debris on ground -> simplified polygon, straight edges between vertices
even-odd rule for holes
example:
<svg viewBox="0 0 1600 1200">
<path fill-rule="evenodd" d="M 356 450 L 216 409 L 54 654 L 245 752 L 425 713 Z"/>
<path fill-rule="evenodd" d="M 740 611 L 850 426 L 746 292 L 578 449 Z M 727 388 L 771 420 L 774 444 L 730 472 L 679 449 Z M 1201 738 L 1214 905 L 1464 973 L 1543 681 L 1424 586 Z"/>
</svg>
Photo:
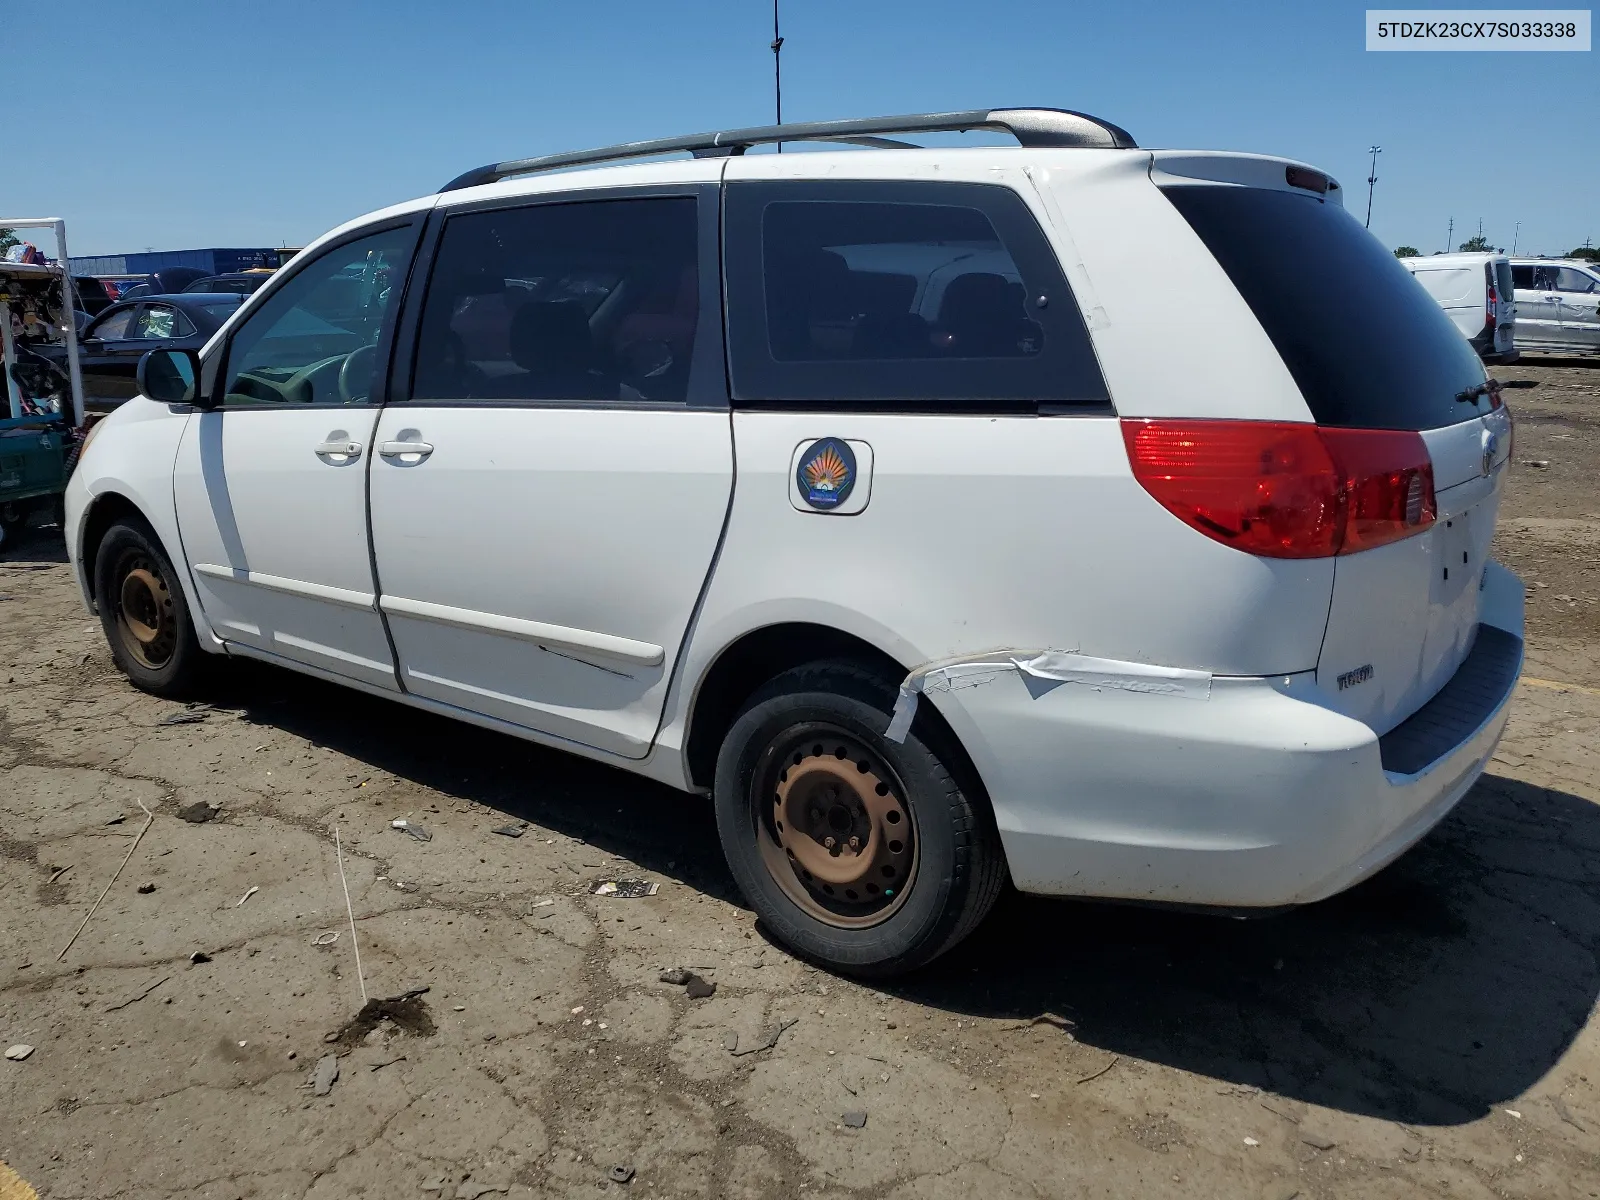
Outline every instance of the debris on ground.
<svg viewBox="0 0 1600 1200">
<path fill-rule="evenodd" d="M 407 1061 L 407 1056 L 401 1055 L 394 1058 L 383 1061 L 369 1066 L 369 1072 L 375 1072 L 389 1066 L 400 1062 Z"/>
<path fill-rule="evenodd" d="M 72 869 L 72 864 L 55 869 L 47 882 L 53 885 L 59 879 Z"/>
<path fill-rule="evenodd" d="M 422 998 L 430 989 L 424 986 L 390 997 L 369 999 L 355 1016 L 326 1040 L 353 1048 L 384 1021 L 389 1021 L 406 1033 L 416 1036 L 432 1036 L 437 1030 L 426 1003 Z"/>
<path fill-rule="evenodd" d="M 682 986 L 688 983 L 693 976 L 691 972 L 683 968 L 670 968 L 662 971 L 658 977 L 660 982 L 677 986 Z"/>
<path fill-rule="evenodd" d="M 154 883 L 146 883 L 138 886 L 136 890 L 139 894 L 146 895 L 151 894 L 158 889 Z"/>
<path fill-rule="evenodd" d="M 741 1045 L 742 1039 L 736 1039 L 733 1047 L 728 1049 L 736 1058 L 770 1049 L 776 1045 L 783 1032 L 798 1022 L 796 1018 L 789 1018 L 773 1026 L 767 1027 L 758 1039 L 747 1046 Z M 725 1039 L 724 1046 L 728 1046 Z"/>
<path fill-rule="evenodd" d="M 329 1095 L 334 1083 L 339 1077 L 339 1065 L 337 1056 L 331 1054 L 320 1057 L 311 1079 L 313 1094 L 321 1098 Z"/>
<path fill-rule="evenodd" d="M 235 907 L 240 907 L 250 898 L 260 890 L 258 885 L 252 885 L 235 905 Z"/>
<path fill-rule="evenodd" d="M 715 994 L 716 986 L 714 982 L 708 981 L 696 974 L 691 973 L 686 981 L 686 993 L 690 999 L 703 999 L 708 998 Z"/>
<path fill-rule="evenodd" d="M 867 1112 L 859 1110 L 842 1113 L 841 1122 L 845 1127 L 857 1129 L 864 1128 L 867 1122 Z"/>
<path fill-rule="evenodd" d="M 155 814 L 140 800 L 135 801 L 146 816 L 146 820 L 134 837 L 124 857 L 118 865 L 109 882 L 84 917 L 82 921 L 57 956 L 57 962 L 64 960 L 67 953 L 94 916 L 101 904 L 108 895 L 154 822 Z"/>
<path fill-rule="evenodd" d="M 1028 1026 L 1047 1025 L 1066 1031 L 1070 1031 L 1075 1028 L 1075 1022 L 1058 1014 L 1051 1012 L 1044 1012 L 1028 1020 Z"/>
<path fill-rule="evenodd" d="M 173 726 L 202 723 L 208 720 L 209 712 L 204 709 L 191 709 L 170 714 L 157 723 L 161 726 Z"/>
<path fill-rule="evenodd" d="M 24 1061 L 36 1051 L 33 1046 L 19 1043 L 8 1047 L 4 1054 L 6 1060 L 19 1062 Z"/>
<path fill-rule="evenodd" d="M 590 894 L 598 896 L 606 896 L 625 899 L 642 898 L 656 895 L 660 889 L 658 883 L 641 880 L 607 880 L 597 882 L 590 887 Z"/>
<path fill-rule="evenodd" d="M 311 944 L 315 946 L 323 947 L 331 945 L 338 940 L 341 934 L 337 931 L 325 931 L 313 937 Z"/>
<path fill-rule="evenodd" d="M 125 822 L 127 816 L 123 815 L 118 815 L 104 822 L 108 826 L 120 825 Z"/>
<path fill-rule="evenodd" d="M 486 1183 L 468 1179 L 461 1183 L 454 1193 L 455 1200 L 478 1200 L 483 1196 L 494 1193 L 504 1193 L 509 1191 L 509 1184 Z"/>
<path fill-rule="evenodd" d="M 1107 1073 L 1120 1062 L 1120 1055 L 1114 1054 L 1109 1062 L 1097 1070 L 1087 1075 L 1080 1077 L 1076 1082 L 1081 1085 L 1099 1078 Z"/>
<path fill-rule="evenodd" d="M 1523 465 L 1537 469 L 1547 469 L 1551 464 L 1549 460 L 1523 460 Z"/>
<path fill-rule="evenodd" d="M 519 822 L 495 828 L 490 832 L 512 838 L 521 838 L 528 827 L 528 822 Z"/>
<path fill-rule="evenodd" d="M 170 976 L 165 976 L 147 985 L 141 990 L 124 1000 L 112 1005 L 105 1010 L 108 1013 L 118 1011 L 144 998 L 171 978 Z"/>
<path fill-rule="evenodd" d="M 196 965 L 206 963 L 212 961 L 211 956 L 203 951 L 194 951 L 189 957 L 190 963 Z"/>
<path fill-rule="evenodd" d="M 1550 1102 L 1552 1107 L 1560 1119 L 1565 1123 L 1583 1132 L 1587 1132 L 1586 1127 L 1575 1118 L 1568 1107 L 1560 1096 L 1552 1096 Z"/>
<path fill-rule="evenodd" d="M 179 809 L 176 814 L 181 820 L 196 824 L 205 823 L 216 817 L 220 811 L 220 807 L 215 807 L 204 801 L 199 801 Z"/>
<path fill-rule="evenodd" d="M 431 842 L 432 836 L 424 827 L 411 823 L 403 818 L 391 821 L 391 828 L 395 829 L 423 842 Z"/>
<path fill-rule="evenodd" d="M 1299 1136 L 1299 1140 L 1306 1145 L 1317 1151 L 1328 1151 L 1337 1145 L 1337 1140 L 1324 1134 L 1313 1131 L 1303 1130 Z"/>
<path fill-rule="evenodd" d="M 621 1183 L 629 1183 L 635 1175 L 635 1169 L 630 1165 L 617 1165 L 610 1168 L 608 1172 L 608 1177 L 612 1182 Z"/>
</svg>

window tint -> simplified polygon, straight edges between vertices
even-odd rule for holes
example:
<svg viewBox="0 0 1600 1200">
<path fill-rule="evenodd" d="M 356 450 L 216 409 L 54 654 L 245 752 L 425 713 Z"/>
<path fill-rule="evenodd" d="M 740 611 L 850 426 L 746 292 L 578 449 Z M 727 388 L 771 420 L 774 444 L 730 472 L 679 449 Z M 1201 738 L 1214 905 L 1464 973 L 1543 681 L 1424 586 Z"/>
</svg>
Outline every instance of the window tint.
<svg viewBox="0 0 1600 1200">
<path fill-rule="evenodd" d="M 226 367 L 225 404 L 327 403 L 367 403 L 377 365 L 376 347 L 387 324 L 391 322 L 403 283 L 414 235 L 410 227 L 376 233 L 327 251 L 285 283 L 241 325 L 231 340 Z"/>
<path fill-rule="evenodd" d="M 1515 289 L 1531 290 L 1534 285 L 1534 267 L 1530 265 L 1512 265 L 1511 270 Z"/>
<path fill-rule="evenodd" d="M 186 337 L 195 333 L 192 324 L 180 313 L 172 307 L 161 305 L 149 305 L 142 309 L 135 323 L 131 337 L 137 339 L 166 339 Z"/>
<path fill-rule="evenodd" d="M 135 313 L 133 306 L 107 315 L 104 319 L 86 329 L 85 336 L 91 338 L 98 338 L 106 340 L 118 340 L 126 337 L 129 324 Z"/>
<path fill-rule="evenodd" d="M 1020 197 L 1008 188 L 980 184 L 861 183 L 735 183 L 728 188 L 729 323 L 736 397 L 749 401 L 1028 408 L 1038 404 L 1105 404 L 1106 394 L 1077 306 L 1043 235 Z"/>
<path fill-rule="evenodd" d="M 1494 278 L 1493 282 L 1500 299 L 1504 301 L 1512 299 L 1514 288 L 1511 266 L 1506 261 L 1502 260 L 1493 263 Z"/>
<path fill-rule="evenodd" d="M 1591 293 L 1600 289 L 1595 279 L 1582 271 L 1563 267 L 1558 270 L 1555 283 L 1556 290 L 1564 292 Z"/>
<path fill-rule="evenodd" d="M 1487 398 L 1474 404 L 1458 401 L 1455 396 L 1484 382 L 1482 363 L 1441 307 L 1411 281 L 1405 267 L 1341 207 L 1307 195 L 1245 187 L 1185 184 L 1163 190 L 1218 261 L 1275 346 L 1318 424 L 1361 428 L 1421 430 L 1455 424 L 1489 408 Z"/>
<path fill-rule="evenodd" d="M 449 218 L 444 227 L 421 318 L 412 399 L 567 400 L 683 403 L 686 397 L 699 308 L 697 201 L 690 196 L 546 204 L 463 214 Z"/>
</svg>

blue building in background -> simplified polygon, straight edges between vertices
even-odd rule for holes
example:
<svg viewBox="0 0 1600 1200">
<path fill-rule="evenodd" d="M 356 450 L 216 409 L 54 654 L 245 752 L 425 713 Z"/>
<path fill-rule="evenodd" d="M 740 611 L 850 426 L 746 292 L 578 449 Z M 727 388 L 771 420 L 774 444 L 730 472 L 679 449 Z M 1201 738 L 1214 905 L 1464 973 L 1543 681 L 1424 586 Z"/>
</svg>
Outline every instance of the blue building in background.
<svg viewBox="0 0 1600 1200">
<path fill-rule="evenodd" d="M 75 275 L 108 276 L 142 275 L 174 267 L 190 267 L 199 269 L 211 276 L 254 268 L 276 268 L 293 252 L 276 248 L 209 248 L 191 250 L 157 251 L 117 255 L 75 256 L 70 257 L 71 269 Z"/>
</svg>

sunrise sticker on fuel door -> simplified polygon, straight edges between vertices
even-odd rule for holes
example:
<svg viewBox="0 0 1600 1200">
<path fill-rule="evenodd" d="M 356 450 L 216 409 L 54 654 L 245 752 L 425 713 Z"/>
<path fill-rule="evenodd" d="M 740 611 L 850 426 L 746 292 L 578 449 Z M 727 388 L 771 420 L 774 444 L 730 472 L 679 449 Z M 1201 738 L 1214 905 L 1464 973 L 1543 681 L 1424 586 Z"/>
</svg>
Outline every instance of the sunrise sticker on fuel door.
<svg viewBox="0 0 1600 1200">
<path fill-rule="evenodd" d="M 836 508 L 847 499 L 856 482 L 857 468 L 854 451 L 844 440 L 829 437 L 816 441 L 801 455 L 796 476 L 801 496 L 810 507 L 824 511 Z"/>
</svg>

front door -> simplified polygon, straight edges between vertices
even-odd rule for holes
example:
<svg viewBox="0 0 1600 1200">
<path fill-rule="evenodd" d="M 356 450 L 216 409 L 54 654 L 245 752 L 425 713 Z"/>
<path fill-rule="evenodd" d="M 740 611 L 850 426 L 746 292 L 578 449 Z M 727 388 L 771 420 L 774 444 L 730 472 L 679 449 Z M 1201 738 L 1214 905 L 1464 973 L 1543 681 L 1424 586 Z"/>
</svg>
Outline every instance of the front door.
<svg viewBox="0 0 1600 1200">
<path fill-rule="evenodd" d="M 1558 303 L 1563 343 L 1568 348 L 1586 353 L 1600 351 L 1600 279 L 1583 270 L 1564 266 L 1557 269 L 1554 294 Z"/>
<path fill-rule="evenodd" d="M 174 485 L 182 542 L 203 611 L 219 637 L 260 654 L 394 691 L 393 661 L 376 603 L 367 526 L 365 478 L 396 311 L 416 237 L 416 226 L 404 224 L 347 240 L 307 261 L 231 334 L 218 372 L 207 369 L 218 405 L 191 418 L 179 448 Z"/>
<path fill-rule="evenodd" d="M 466 211 L 445 216 L 417 325 L 414 377 L 405 403 L 391 403 L 380 418 L 371 473 L 372 532 L 381 596 L 407 692 L 626 757 L 643 758 L 654 740 L 673 666 L 715 556 L 732 488 L 732 448 L 720 335 L 715 186 L 690 185 L 601 200 L 583 199 Z"/>
<path fill-rule="evenodd" d="M 1517 340 L 1520 345 L 1550 348 L 1563 346 L 1565 341 L 1561 326 L 1561 307 L 1555 288 L 1559 267 L 1543 264 L 1521 264 L 1513 266 L 1516 306 Z"/>
</svg>

